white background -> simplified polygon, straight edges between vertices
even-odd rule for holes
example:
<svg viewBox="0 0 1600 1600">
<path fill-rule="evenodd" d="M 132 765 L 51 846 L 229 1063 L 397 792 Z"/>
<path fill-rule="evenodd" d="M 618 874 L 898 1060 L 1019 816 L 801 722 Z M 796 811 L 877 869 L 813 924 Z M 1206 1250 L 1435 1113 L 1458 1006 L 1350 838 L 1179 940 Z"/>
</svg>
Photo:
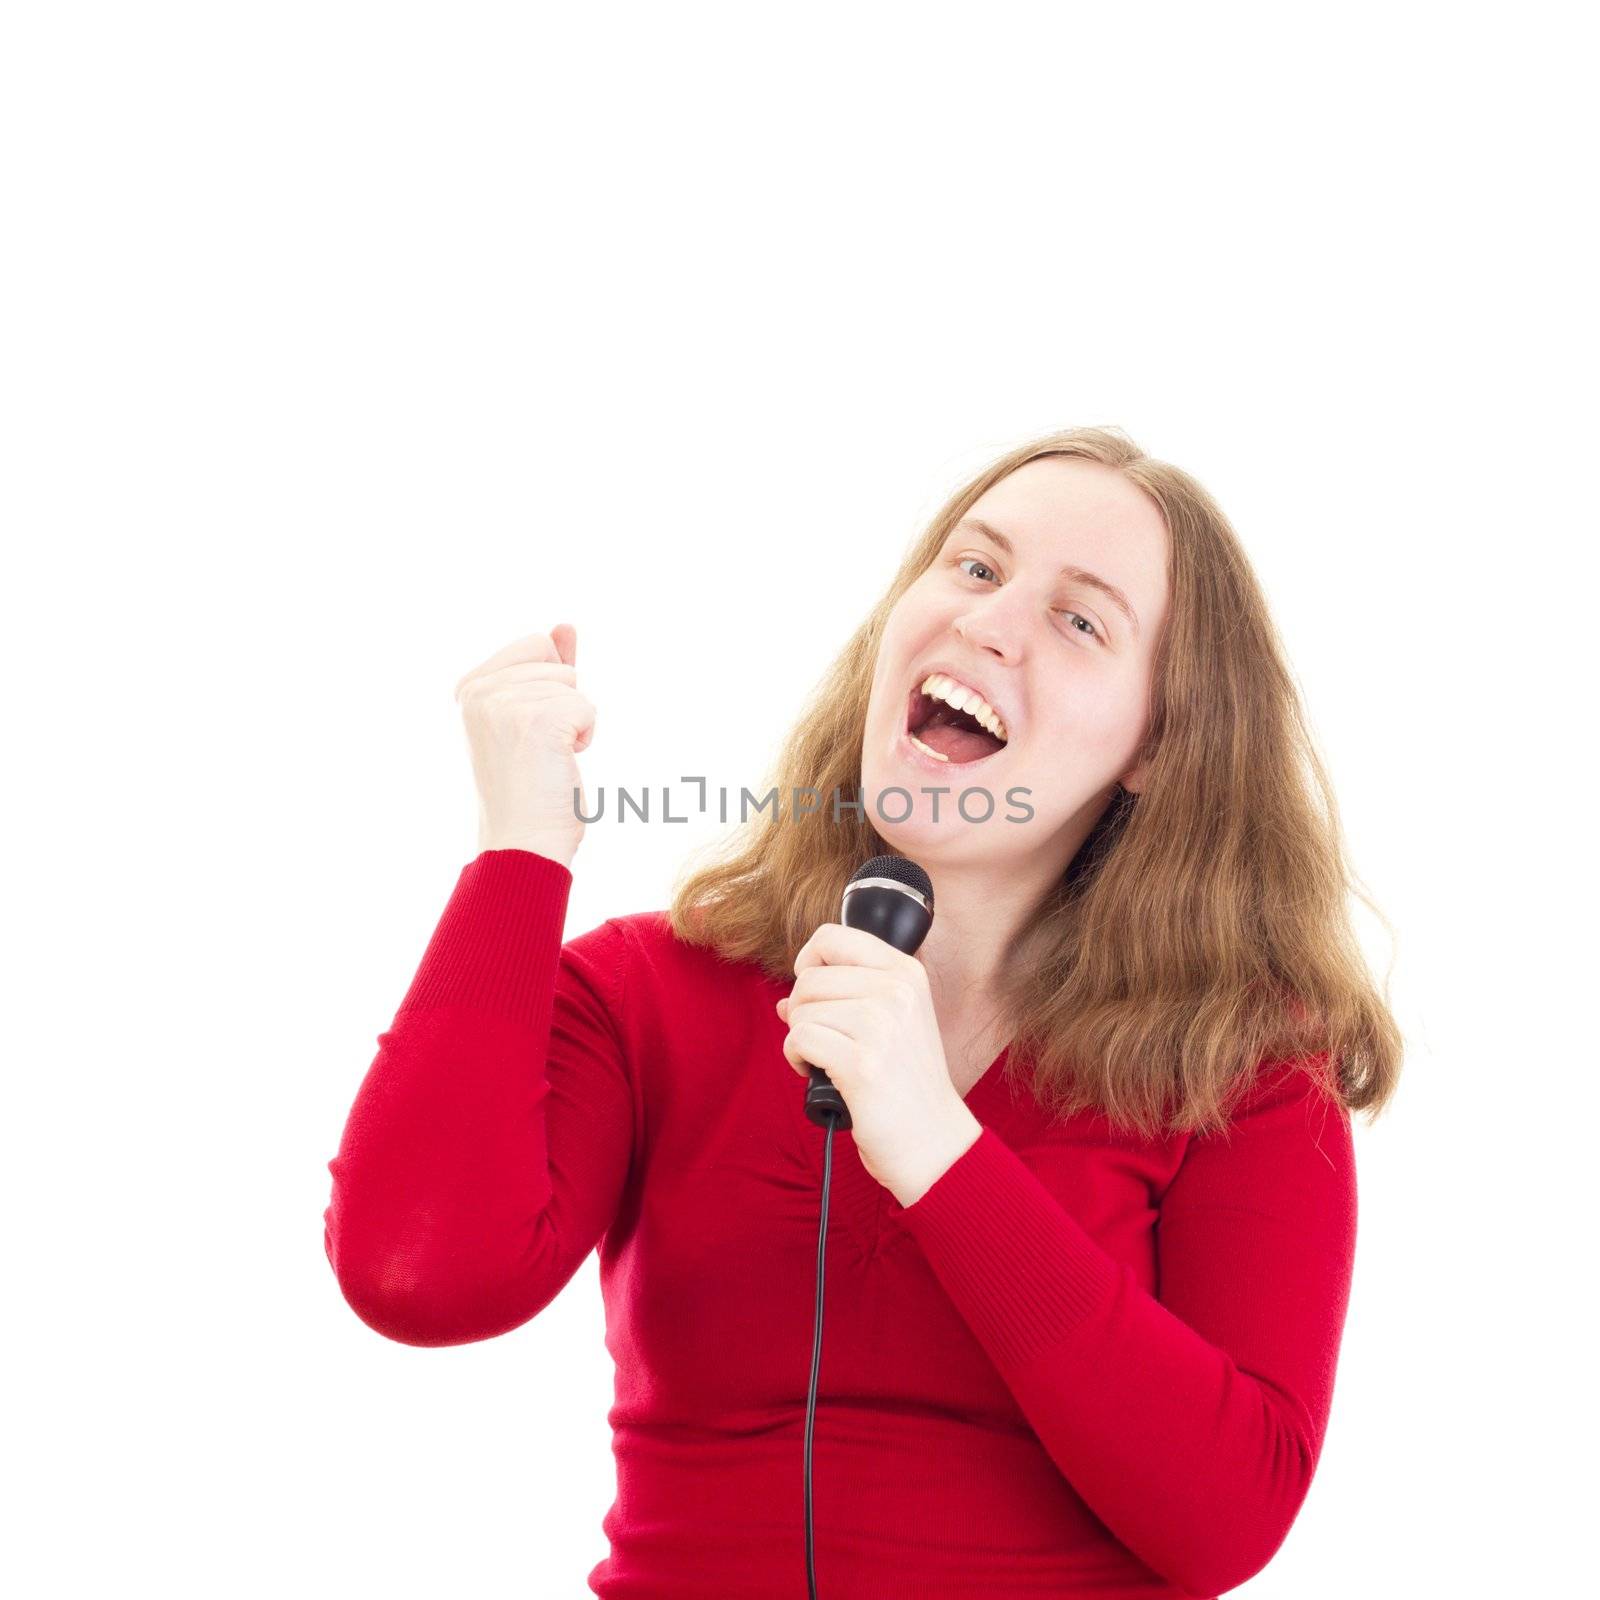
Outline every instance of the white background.
<svg viewBox="0 0 1600 1600">
<path fill-rule="evenodd" d="M 1374 1127 L 1357 1122 L 1362 1231 L 1332 1421 L 1309 1500 L 1249 1598 L 1573 1593 L 1592 1570 L 1590 1279 L 1592 801 L 1595 366 L 1587 60 L 1566 7 L 616 7 L 55 4 L 8 7 L 0 49 L 7 670 L 7 1250 L 11 1593 L 384 1596 L 580 1596 L 614 1486 L 596 1257 L 533 1323 L 482 1345 L 421 1351 L 376 1336 L 344 1304 L 322 1250 L 328 1169 L 350 1103 L 477 833 L 454 681 L 505 642 L 565 619 L 578 624 L 580 683 L 600 710 L 585 783 L 754 783 L 803 698 L 946 493 L 1005 448 L 1054 427 L 1110 422 L 1202 478 L 1234 520 L 1267 590 L 1337 786 L 1356 868 L 1399 936 L 1354 911 L 1410 1042 L 1400 1096 Z M 577 859 L 567 932 L 655 905 L 710 825 L 592 826 Z"/>
</svg>

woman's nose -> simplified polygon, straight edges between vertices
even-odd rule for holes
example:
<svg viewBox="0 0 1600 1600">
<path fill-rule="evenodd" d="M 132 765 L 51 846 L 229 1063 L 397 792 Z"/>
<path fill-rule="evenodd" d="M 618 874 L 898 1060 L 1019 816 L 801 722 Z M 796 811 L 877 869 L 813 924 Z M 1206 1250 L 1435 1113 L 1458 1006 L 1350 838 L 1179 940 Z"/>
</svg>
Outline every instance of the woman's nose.
<svg viewBox="0 0 1600 1600">
<path fill-rule="evenodd" d="M 954 622 L 955 632 L 971 647 L 991 653 L 1004 662 L 1012 664 L 1020 660 L 1023 649 L 1026 621 L 1015 602 L 1003 598 L 1003 591 L 997 591 L 971 607 Z"/>
</svg>

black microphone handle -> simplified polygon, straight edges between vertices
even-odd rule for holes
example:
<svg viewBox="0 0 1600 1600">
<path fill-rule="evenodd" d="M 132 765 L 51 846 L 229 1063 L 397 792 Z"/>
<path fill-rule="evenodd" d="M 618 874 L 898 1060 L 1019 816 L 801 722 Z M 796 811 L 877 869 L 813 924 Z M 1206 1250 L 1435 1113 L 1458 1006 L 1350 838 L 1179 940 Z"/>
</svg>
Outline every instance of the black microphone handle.
<svg viewBox="0 0 1600 1600">
<path fill-rule="evenodd" d="M 905 954 L 914 954 L 925 938 L 933 919 L 929 907 L 917 896 L 900 887 L 876 881 L 856 886 L 854 882 L 846 889 L 841 916 L 843 925 L 865 929 Z M 818 1126 L 848 1129 L 852 1125 L 847 1103 L 823 1069 L 812 1064 L 804 1105 L 806 1117 Z"/>
<path fill-rule="evenodd" d="M 812 1064 L 809 1068 L 810 1080 L 805 1096 L 804 1107 L 807 1118 L 825 1129 L 831 1121 L 836 1128 L 849 1129 L 852 1125 L 848 1106 L 841 1093 L 832 1083 L 824 1069 Z"/>
</svg>

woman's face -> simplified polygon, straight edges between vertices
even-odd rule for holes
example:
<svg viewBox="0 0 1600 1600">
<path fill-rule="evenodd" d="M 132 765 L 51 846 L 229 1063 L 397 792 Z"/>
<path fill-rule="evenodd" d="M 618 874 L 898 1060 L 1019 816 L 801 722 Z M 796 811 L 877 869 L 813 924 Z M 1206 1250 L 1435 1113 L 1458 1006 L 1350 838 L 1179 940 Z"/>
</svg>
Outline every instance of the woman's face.
<svg viewBox="0 0 1600 1600">
<path fill-rule="evenodd" d="M 1072 458 L 1046 457 L 1031 460 L 986 491 L 952 530 L 939 554 L 895 605 L 882 638 L 867 713 L 862 758 L 865 817 L 887 842 L 918 860 L 1031 859 L 1052 848 L 1063 870 L 1110 800 L 1118 783 L 1137 792 L 1146 774 L 1133 764 L 1148 723 L 1155 653 L 1167 616 L 1169 535 L 1157 505 L 1112 467 Z M 920 691 L 939 669 L 988 703 L 965 702 L 966 715 Z M 993 727 L 989 709 L 998 714 L 1005 741 L 977 728 L 970 712 Z M 1120 590 L 1132 617 L 1094 578 Z"/>
</svg>

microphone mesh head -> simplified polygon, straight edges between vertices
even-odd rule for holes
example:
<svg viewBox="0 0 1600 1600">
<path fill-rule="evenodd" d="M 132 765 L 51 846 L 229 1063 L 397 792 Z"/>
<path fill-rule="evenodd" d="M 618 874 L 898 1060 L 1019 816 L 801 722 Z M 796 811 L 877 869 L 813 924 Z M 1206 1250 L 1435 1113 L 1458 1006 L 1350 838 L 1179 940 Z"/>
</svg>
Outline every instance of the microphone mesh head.
<svg viewBox="0 0 1600 1600">
<path fill-rule="evenodd" d="M 868 860 L 852 875 L 851 882 L 866 878 L 886 878 L 914 889 L 925 898 L 931 911 L 933 904 L 933 888 L 929 876 L 919 865 L 903 856 L 884 854 Z"/>
</svg>

